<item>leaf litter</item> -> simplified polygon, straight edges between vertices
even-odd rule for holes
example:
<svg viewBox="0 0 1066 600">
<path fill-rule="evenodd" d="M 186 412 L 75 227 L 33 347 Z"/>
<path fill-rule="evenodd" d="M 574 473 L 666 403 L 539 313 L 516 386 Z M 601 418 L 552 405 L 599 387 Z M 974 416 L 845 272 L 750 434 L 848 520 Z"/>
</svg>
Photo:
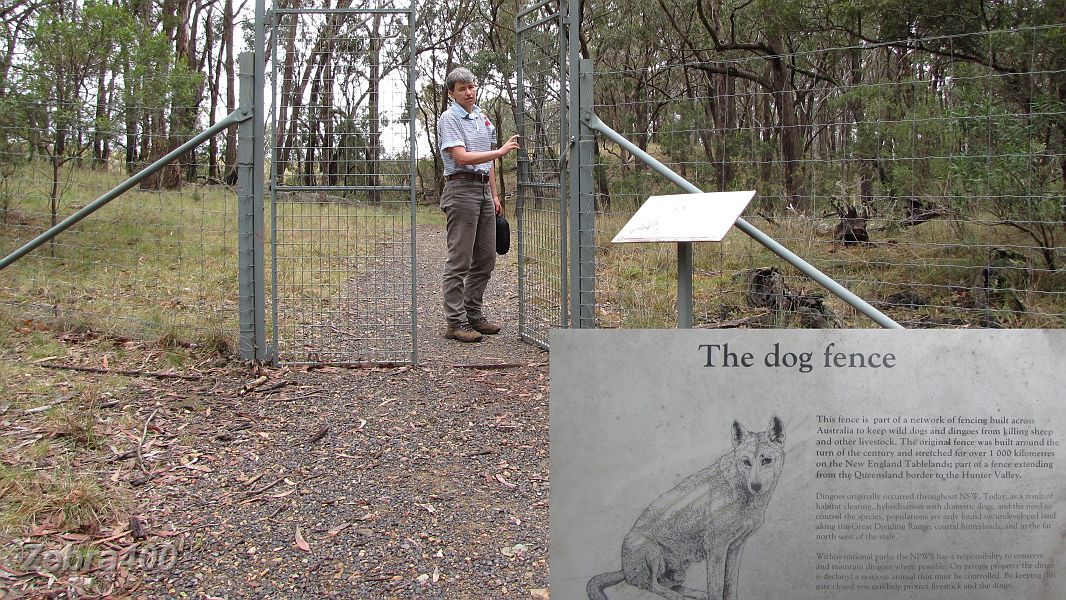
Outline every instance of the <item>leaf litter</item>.
<svg viewBox="0 0 1066 600">
<path fill-rule="evenodd" d="M 392 598 L 443 599 L 548 598 L 548 354 L 517 339 L 513 256 L 501 257 L 486 303 L 506 330 L 475 345 L 443 340 L 439 288 L 443 231 L 419 226 L 419 265 L 419 365 L 359 367 L 198 367 L 199 380 L 139 379 L 128 405 L 138 427 L 112 439 L 115 455 L 129 456 L 110 465 L 107 475 L 132 489 L 150 542 L 180 542 L 181 553 L 171 569 L 130 569 L 113 578 L 109 597 L 150 598 Z M 94 534 L 129 546 L 122 526 Z"/>
</svg>

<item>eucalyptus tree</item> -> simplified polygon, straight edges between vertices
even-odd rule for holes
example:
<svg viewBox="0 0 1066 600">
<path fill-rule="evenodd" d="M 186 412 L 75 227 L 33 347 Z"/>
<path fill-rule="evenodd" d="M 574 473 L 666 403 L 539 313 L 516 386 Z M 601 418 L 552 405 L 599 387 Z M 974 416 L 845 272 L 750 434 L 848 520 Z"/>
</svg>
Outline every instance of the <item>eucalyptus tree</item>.
<svg viewBox="0 0 1066 600">
<path fill-rule="evenodd" d="M 39 12 L 59 4 L 59 0 L 40 0 L 36 2 L 26 2 L 22 0 L 0 0 L 0 46 L 3 50 L 0 54 L 0 181 L 5 181 L 14 173 L 16 164 L 23 158 L 18 150 L 19 140 L 18 129 L 23 122 L 20 116 L 24 108 L 19 106 L 25 96 L 18 91 L 23 77 L 20 72 L 27 66 L 19 61 L 25 57 L 25 43 L 34 30 Z M 0 208 L 5 218 L 10 196 L 5 193 Z"/>
<path fill-rule="evenodd" d="M 484 32 L 480 39 L 474 38 L 473 52 L 467 64 L 481 78 L 480 82 L 484 90 L 480 95 L 479 104 L 496 126 L 497 146 L 517 131 L 518 114 L 517 97 L 517 49 L 516 14 L 526 6 L 519 0 L 483 0 L 475 5 L 479 20 L 484 26 Z M 507 155 L 496 170 L 498 192 L 502 202 L 506 203 L 509 186 L 507 175 L 517 173 L 517 155 Z"/>
<path fill-rule="evenodd" d="M 174 55 L 173 70 L 177 75 L 187 75 L 185 81 L 168 96 L 169 105 L 157 108 L 158 120 L 154 134 L 151 155 L 152 159 L 158 158 L 179 146 L 196 130 L 197 121 L 200 116 L 205 84 L 208 74 L 204 71 L 207 53 L 212 49 L 209 44 L 205 44 L 200 28 L 209 29 L 215 6 L 214 0 L 160 0 L 153 17 L 159 25 L 159 31 L 171 41 Z M 191 152 L 178 158 L 178 164 L 165 170 L 161 185 L 169 189 L 180 187 L 183 180 L 195 178 L 196 174 L 196 162 Z"/>
<path fill-rule="evenodd" d="M 221 42 L 225 56 L 219 60 L 224 64 L 226 76 L 226 113 L 232 113 L 237 107 L 236 91 L 237 85 L 236 80 L 234 54 L 235 43 L 234 34 L 236 14 L 242 10 L 247 3 L 246 0 L 236 7 L 233 0 L 225 0 L 221 30 Z M 224 160 L 226 177 L 227 182 L 236 182 L 237 129 L 236 125 L 227 129 Z"/>
<path fill-rule="evenodd" d="M 235 12 L 244 6 L 235 7 L 233 0 L 223 0 L 221 7 L 208 6 L 203 26 L 203 66 L 204 80 L 209 94 L 206 114 L 211 126 L 220 112 L 218 106 L 224 102 L 225 114 L 232 113 L 236 108 L 236 71 L 234 46 Z M 212 136 L 208 143 L 208 180 L 214 182 L 232 179 L 230 175 L 235 170 L 237 125 L 226 129 L 223 156 L 219 152 L 220 136 Z"/>
<path fill-rule="evenodd" d="M 712 88 L 720 90 L 729 82 L 730 94 L 718 96 L 737 105 L 732 110 L 750 110 L 751 126 L 763 131 L 762 148 L 776 147 L 786 205 L 795 211 L 807 211 L 810 202 L 809 175 L 804 156 L 811 135 L 810 110 L 818 88 L 824 85 L 836 85 L 838 75 L 826 69 L 809 51 L 826 42 L 827 30 L 817 5 L 797 0 L 713 0 L 709 2 L 686 0 L 657 0 L 678 40 L 691 60 L 687 68 L 701 72 Z M 765 154 L 759 161 L 767 167 L 773 159 Z M 763 171 L 763 179 L 774 176 L 768 171 Z M 744 118 L 738 111 L 731 118 Z"/>
<path fill-rule="evenodd" d="M 128 39 L 130 25 L 127 12 L 106 2 L 89 0 L 83 4 L 64 2 L 46 6 L 35 15 L 34 23 L 25 40 L 26 56 L 9 88 L 8 109 L 17 136 L 36 152 L 48 159 L 51 175 L 49 201 L 52 225 L 58 222 L 64 166 L 82 157 L 92 145 L 96 128 L 107 124 L 98 123 L 94 98 L 99 88 L 96 82 L 116 67 L 115 58 Z"/>
<path fill-rule="evenodd" d="M 23 51 L 22 44 L 35 25 L 38 14 L 47 9 L 53 10 L 60 5 L 62 0 L 39 0 L 35 1 L 15 0 L 0 0 L 0 44 L 4 48 L 0 56 L 0 94 L 4 95 L 8 94 L 12 67 L 16 59 Z"/>
<path fill-rule="evenodd" d="M 385 96 L 396 92 L 410 54 L 409 33 L 406 15 L 401 12 L 337 12 L 282 15 L 277 34 L 278 54 L 277 113 L 274 117 L 275 141 L 273 150 L 274 176 L 278 182 L 299 181 L 301 185 L 349 185 L 368 186 L 366 196 L 373 203 L 382 199 L 379 187 L 388 183 L 389 164 L 385 149 L 385 132 L 394 116 L 393 105 Z M 325 8 L 376 8 L 374 3 L 339 0 Z M 402 104 L 408 102 L 404 93 Z"/>
<path fill-rule="evenodd" d="M 901 0 L 850 0 L 829 3 L 831 24 L 868 44 L 889 48 L 910 72 L 899 77 L 939 77 L 937 85 L 945 99 L 937 117 L 948 126 L 941 131 L 939 155 L 953 156 L 949 170 L 938 175 L 948 189 L 954 210 L 971 212 L 982 222 L 1016 228 L 1036 242 L 1047 270 L 1059 269 L 1057 248 L 1066 232 L 1066 168 L 1066 60 L 1062 31 L 1066 18 L 1066 4 L 1036 0 L 993 1 Z M 993 198 L 992 202 L 973 202 L 981 198 Z"/>
<path fill-rule="evenodd" d="M 150 24 L 158 15 L 137 13 L 132 17 L 134 21 L 132 41 L 119 56 L 122 61 L 122 113 L 124 117 L 126 142 L 126 169 L 131 173 L 163 156 L 175 147 L 188 123 L 188 115 L 177 117 L 174 112 L 192 111 L 195 118 L 194 107 L 204 79 L 202 73 L 189 69 L 184 56 L 176 55 L 172 29 L 158 28 Z M 183 181 L 180 165 L 170 165 L 162 175 L 156 174 L 142 181 L 141 188 L 154 189 L 179 187 Z"/>
</svg>

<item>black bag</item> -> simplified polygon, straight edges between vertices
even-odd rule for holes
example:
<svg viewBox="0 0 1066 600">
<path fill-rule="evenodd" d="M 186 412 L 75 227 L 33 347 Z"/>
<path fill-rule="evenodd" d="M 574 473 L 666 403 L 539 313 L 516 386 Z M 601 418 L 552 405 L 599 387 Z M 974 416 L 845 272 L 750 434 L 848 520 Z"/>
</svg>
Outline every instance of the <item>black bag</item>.
<svg viewBox="0 0 1066 600">
<path fill-rule="evenodd" d="M 510 229 L 509 224 L 505 217 L 498 214 L 496 217 L 496 252 L 500 255 L 505 255 L 509 251 L 510 245 Z"/>
</svg>

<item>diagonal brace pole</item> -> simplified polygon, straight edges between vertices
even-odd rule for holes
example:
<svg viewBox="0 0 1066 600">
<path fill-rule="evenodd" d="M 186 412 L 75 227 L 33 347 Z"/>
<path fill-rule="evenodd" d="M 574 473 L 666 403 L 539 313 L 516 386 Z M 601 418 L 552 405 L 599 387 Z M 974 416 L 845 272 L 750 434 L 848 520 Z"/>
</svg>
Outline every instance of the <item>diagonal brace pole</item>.
<svg viewBox="0 0 1066 600">
<path fill-rule="evenodd" d="M 809 277 L 883 327 L 891 329 L 902 329 L 901 325 L 786 248 L 778 242 L 742 218 L 738 218 L 735 223 L 737 227 L 761 244 L 788 262 Z M 689 193 L 702 193 L 701 190 L 605 124 L 592 111 L 583 111 L 582 119 L 590 128 L 599 132 L 645 162 L 655 170 Z"/>
<path fill-rule="evenodd" d="M 250 108 L 238 108 L 218 122 L 129 178 L 119 185 L 49 229 L 0 261 L 0 270 L 9 266 L 33 250 L 47 242 L 138 184 L 144 179 L 219 132 L 252 116 Z"/>
</svg>

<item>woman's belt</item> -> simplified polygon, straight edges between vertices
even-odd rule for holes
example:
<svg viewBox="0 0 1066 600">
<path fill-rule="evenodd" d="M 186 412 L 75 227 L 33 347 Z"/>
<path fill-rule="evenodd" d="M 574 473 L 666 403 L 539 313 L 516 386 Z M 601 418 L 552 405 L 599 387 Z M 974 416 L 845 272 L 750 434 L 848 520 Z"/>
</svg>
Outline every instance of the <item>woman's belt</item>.
<svg viewBox="0 0 1066 600">
<path fill-rule="evenodd" d="M 459 172 L 446 176 L 446 180 L 451 181 L 459 180 L 460 181 L 467 181 L 485 183 L 489 182 L 489 176 L 485 174 L 463 171 L 465 172 Z"/>
</svg>

